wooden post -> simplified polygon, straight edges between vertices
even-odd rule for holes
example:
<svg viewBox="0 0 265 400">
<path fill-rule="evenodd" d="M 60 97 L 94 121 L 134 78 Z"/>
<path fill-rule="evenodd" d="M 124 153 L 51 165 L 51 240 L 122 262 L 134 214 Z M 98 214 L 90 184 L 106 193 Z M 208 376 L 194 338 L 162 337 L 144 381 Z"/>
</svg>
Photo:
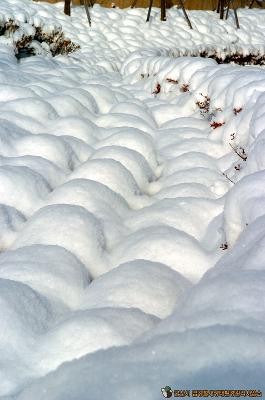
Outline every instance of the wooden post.
<svg viewBox="0 0 265 400">
<path fill-rule="evenodd" d="M 65 14 L 70 16 L 71 12 L 71 0 L 65 0 L 64 5 L 64 12 Z"/>
<path fill-rule="evenodd" d="M 239 21 L 237 13 L 237 10 L 234 6 L 234 13 L 236 25 L 237 29 L 240 29 Z"/>
<path fill-rule="evenodd" d="M 166 0 L 161 0 L 161 21 L 166 21 Z"/>
<path fill-rule="evenodd" d="M 226 13 L 226 15 L 225 19 L 227 20 L 229 15 L 229 13 L 231 2 L 233 0 L 228 0 L 227 8 Z"/>
<path fill-rule="evenodd" d="M 220 0 L 220 19 L 224 19 L 224 0 Z"/>
</svg>

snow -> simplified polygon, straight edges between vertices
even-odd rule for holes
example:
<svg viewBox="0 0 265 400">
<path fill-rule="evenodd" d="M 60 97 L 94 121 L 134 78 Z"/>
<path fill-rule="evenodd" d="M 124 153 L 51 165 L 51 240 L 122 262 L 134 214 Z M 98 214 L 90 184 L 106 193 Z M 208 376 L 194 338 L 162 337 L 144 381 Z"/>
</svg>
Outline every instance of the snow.
<svg viewBox="0 0 265 400">
<path fill-rule="evenodd" d="M 96 151 L 90 159 L 112 159 L 121 163 L 133 176 L 140 190 L 144 191 L 148 189 L 148 184 L 154 180 L 155 180 L 155 175 L 143 156 L 138 152 L 123 146 L 105 146 Z"/>
<path fill-rule="evenodd" d="M 146 330 L 151 329 L 158 320 L 154 317 L 146 314 L 137 309 L 132 308 L 128 309 L 115 307 L 115 308 L 108 307 L 92 310 L 79 311 L 68 315 L 66 319 L 53 327 L 47 334 L 43 336 L 38 345 L 38 357 L 40 364 L 39 368 L 42 374 L 46 373 L 57 368 L 61 364 L 66 361 L 82 357 L 83 355 L 94 352 L 100 349 L 105 349 L 115 346 L 117 347 L 131 343 L 134 338 L 144 333 Z"/>
<path fill-rule="evenodd" d="M 164 318 L 171 314 L 176 304 L 181 302 L 186 292 L 191 286 L 190 282 L 181 275 L 169 268 L 165 265 L 144 260 L 134 260 L 134 261 L 123 264 L 92 282 L 84 293 L 80 308 L 85 309 L 104 307 L 113 307 L 136 308 L 141 310 L 149 314 L 155 315 L 160 318 Z"/>
<path fill-rule="evenodd" d="M 39 209 L 24 227 L 21 231 L 19 236 L 12 245 L 12 249 L 16 249 L 35 244 L 56 245 L 63 247 L 73 253 L 86 267 L 93 277 L 99 274 L 107 271 L 107 257 L 105 254 L 106 244 L 103 230 L 99 220 L 94 215 L 90 213 L 84 208 L 80 206 L 60 204 L 56 204 Z"/>
<path fill-rule="evenodd" d="M 27 354 L 31 351 L 37 337 L 45 332 L 51 324 L 55 316 L 55 309 L 53 310 L 47 299 L 39 294 L 23 283 L 1 278 L 0 281 L 1 293 L 0 297 L 1 313 L 1 344 L 0 348 L 1 358 L 1 388 L 0 393 L 3 395 L 14 392 L 19 387 L 27 382 L 35 375 L 31 357 L 28 358 Z"/>
<path fill-rule="evenodd" d="M 264 283 L 264 220 L 265 216 L 264 167 L 265 74 L 263 66 L 219 64 L 212 58 L 198 57 L 206 52 L 220 61 L 237 53 L 259 57 L 264 54 L 264 10 L 238 9 L 240 29 L 236 29 L 232 11 L 224 22 L 212 11 L 188 11 L 194 29 L 190 31 L 180 9 L 170 8 L 166 22 L 160 23 L 158 8 L 153 8 L 150 23 L 145 23 L 147 9 L 106 9 L 97 4 L 91 9 L 92 25 L 89 29 L 83 7 L 74 7 L 70 18 L 62 13 L 63 4 L 40 3 L 29 0 L 6 0 L 0 4 L 0 383 L 0 400 L 75 400 L 107 398 L 111 400 L 161 399 L 161 387 L 264 389 Z M 35 56 L 17 59 L 18 48 L 25 39 L 37 51 Z M 72 44 L 72 51 L 59 51 L 56 46 L 61 39 Z"/>
<path fill-rule="evenodd" d="M 69 179 L 89 179 L 101 183 L 106 186 L 113 191 L 119 194 L 133 207 L 134 203 L 138 201 L 137 197 L 141 195 L 141 193 L 131 173 L 118 161 L 111 159 L 99 159 L 89 160 L 83 164 L 72 173 L 69 177 Z"/>
<path fill-rule="evenodd" d="M 38 207 L 41 201 L 51 190 L 48 184 L 42 176 L 28 167 L 20 166 L 12 166 L 6 165 L 0 167 L 0 202 L 8 206 L 16 208 L 19 211 L 27 216 L 34 212 L 35 207 Z"/>
<path fill-rule="evenodd" d="M 167 224 L 162 224 L 152 226 L 145 228 L 141 228 L 127 237 L 119 244 L 115 248 L 112 253 L 112 261 L 115 265 L 126 262 L 131 261 L 136 258 L 144 259 L 150 261 L 163 263 L 180 273 L 185 277 L 193 282 L 197 282 L 206 271 L 210 268 L 214 261 L 216 254 L 210 254 L 202 248 L 197 240 L 192 236 L 180 230 L 174 228 Z"/>
<path fill-rule="evenodd" d="M 105 139 L 104 139 L 99 143 L 95 145 L 96 149 L 108 146 L 119 146 L 134 150 L 140 153 L 145 159 L 149 165 L 152 170 L 155 170 L 157 166 L 156 154 L 153 141 L 151 137 L 143 131 L 136 129 L 128 127 L 125 124 L 125 127 L 115 129 L 113 133 Z"/>
<path fill-rule="evenodd" d="M 263 389 L 264 363 L 264 335 L 240 328 L 223 326 L 158 336 L 147 343 L 142 343 L 129 346 L 101 351 L 73 362 L 64 364 L 52 374 L 47 375 L 43 380 L 38 380 L 18 396 L 19 400 L 34 399 L 37 395 L 41 400 L 45 399 L 58 400 L 66 397 L 71 400 L 77 398 L 86 399 L 88 394 L 93 398 L 97 398 L 110 396 L 116 400 L 125 396 L 130 400 L 139 399 L 142 395 L 149 400 L 157 400 L 161 399 L 161 381 L 174 387 L 178 388 L 180 383 L 185 387 L 201 388 L 202 379 L 207 388 L 225 387 L 231 389 L 237 388 L 256 387 Z M 209 364 L 209 353 L 214 357 L 215 365 Z M 252 361 L 249 361 L 250 353 L 253 357 Z"/>
<path fill-rule="evenodd" d="M 26 219 L 23 214 L 21 214 L 18 210 L 13 207 L 8 206 L 1 203 L 0 210 L 0 233 L 1 231 L 0 238 L 1 236 L 0 243 L 0 247 L 1 251 L 8 249 L 16 237 L 16 234 L 20 227 L 22 226 Z"/>
<path fill-rule="evenodd" d="M 13 251 L 8 251 L 1 255 L 0 272 L 0 277 L 2 278 L 24 283 L 31 287 L 31 288 L 54 302 L 60 303 L 72 309 L 78 306 L 81 300 L 81 293 L 89 284 L 91 279 L 85 267 L 72 253 L 68 252 L 65 248 L 54 245 L 50 246 L 42 245 L 32 245 L 23 247 Z"/>
</svg>

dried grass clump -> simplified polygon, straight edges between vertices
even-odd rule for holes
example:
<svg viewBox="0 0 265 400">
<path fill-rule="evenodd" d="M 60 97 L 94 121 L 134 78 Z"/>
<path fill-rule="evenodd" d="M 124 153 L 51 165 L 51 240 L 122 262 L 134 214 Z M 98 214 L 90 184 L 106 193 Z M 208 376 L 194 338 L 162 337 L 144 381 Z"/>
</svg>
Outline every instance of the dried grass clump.
<svg viewBox="0 0 265 400">
<path fill-rule="evenodd" d="M 74 43 L 69 39 L 65 38 L 64 34 L 60 28 L 50 33 L 45 32 L 42 27 L 36 27 L 33 25 L 31 25 L 33 34 L 27 34 L 23 33 L 23 28 L 16 22 L 12 20 L 8 20 L 4 25 L 0 27 L 0 36 L 5 36 L 8 38 L 12 38 L 17 58 L 21 58 L 22 54 L 27 54 L 27 56 L 36 54 L 36 43 L 40 49 L 41 48 L 52 55 L 53 56 L 62 55 L 66 55 L 75 51 L 81 47 Z M 20 29 L 22 34 L 14 35 L 15 32 L 19 31 Z"/>
<path fill-rule="evenodd" d="M 61 31 L 54 32 L 50 34 L 44 33 L 40 27 L 38 27 L 37 29 L 36 27 L 36 32 L 33 40 L 35 40 L 41 43 L 46 43 L 49 45 L 51 53 L 54 56 L 61 54 L 59 55 L 65 55 L 75 51 L 80 48 L 80 46 L 74 43 L 69 39 L 66 39 L 63 32 Z"/>
<path fill-rule="evenodd" d="M 257 54 L 253 54 L 250 52 L 249 54 L 245 55 L 239 52 L 235 53 L 227 54 L 223 57 L 220 56 L 218 52 L 211 52 L 203 51 L 193 56 L 197 56 L 205 58 L 211 58 L 215 60 L 218 64 L 231 64 L 231 63 L 243 66 L 250 65 L 265 65 L 265 54 L 262 54 L 258 52 Z"/>
<path fill-rule="evenodd" d="M 9 20 L 2 26 L 0 26 L 0 36 L 4 36 L 2 35 L 8 36 L 12 35 L 19 27 L 13 20 Z"/>
</svg>

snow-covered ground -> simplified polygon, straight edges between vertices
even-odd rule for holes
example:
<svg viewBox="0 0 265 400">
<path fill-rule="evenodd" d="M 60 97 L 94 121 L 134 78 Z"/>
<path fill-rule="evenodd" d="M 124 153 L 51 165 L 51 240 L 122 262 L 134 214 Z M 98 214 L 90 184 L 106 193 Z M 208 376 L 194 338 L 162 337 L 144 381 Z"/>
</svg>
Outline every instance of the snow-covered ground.
<svg viewBox="0 0 265 400">
<path fill-rule="evenodd" d="M 62 4 L 52 5 L 24 0 L 4 0 L 0 8 L 0 398 L 23 400 L 121 400 L 161 400 L 161 388 L 167 385 L 177 389 L 265 389 L 265 156 L 265 71 L 262 67 L 227 65 L 218 65 L 215 60 L 190 56 L 206 51 L 224 59 L 226 54 L 263 55 L 265 44 L 265 10 L 239 10 L 240 30 L 236 30 L 232 12 L 227 21 L 220 21 L 214 12 L 198 11 L 189 13 L 194 29 L 189 31 L 181 11 L 175 8 L 169 10 L 167 22 L 160 23 L 158 9 L 153 10 L 150 23 L 145 23 L 146 9 L 104 9 L 96 4 L 91 12 L 93 26 L 89 28 L 83 7 L 73 9 L 71 19 L 62 13 Z M 69 54 L 52 57 L 53 45 L 35 40 L 39 28 L 48 36 L 60 32 L 80 48 Z M 19 44 L 29 40 L 37 56 L 17 60 L 15 56 Z M 15 28 L 4 31 L 7 23 Z"/>
</svg>

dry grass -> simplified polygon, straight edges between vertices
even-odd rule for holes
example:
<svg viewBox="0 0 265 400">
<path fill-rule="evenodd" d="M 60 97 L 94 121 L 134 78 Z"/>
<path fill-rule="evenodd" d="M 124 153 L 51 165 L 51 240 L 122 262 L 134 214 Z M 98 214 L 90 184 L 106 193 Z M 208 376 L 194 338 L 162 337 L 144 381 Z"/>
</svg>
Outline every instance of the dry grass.
<svg viewBox="0 0 265 400">
<path fill-rule="evenodd" d="M 51 33 L 45 33 L 41 27 L 33 27 L 34 34 L 28 35 L 23 34 L 18 40 L 14 41 L 15 48 L 18 59 L 22 53 L 26 53 L 28 55 L 36 55 L 35 47 L 33 45 L 33 41 L 41 46 L 41 45 L 45 44 L 46 51 L 49 51 L 52 56 L 61 55 L 66 55 L 80 48 L 80 46 L 74 43 L 69 39 L 66 38 L 61 30 L 58 30 Z M 0 29 L 0 36 L 12 37 L 15 32 L 20 28 L 18 24 L 12 20 L 8 20 Z"/>
</svg>

